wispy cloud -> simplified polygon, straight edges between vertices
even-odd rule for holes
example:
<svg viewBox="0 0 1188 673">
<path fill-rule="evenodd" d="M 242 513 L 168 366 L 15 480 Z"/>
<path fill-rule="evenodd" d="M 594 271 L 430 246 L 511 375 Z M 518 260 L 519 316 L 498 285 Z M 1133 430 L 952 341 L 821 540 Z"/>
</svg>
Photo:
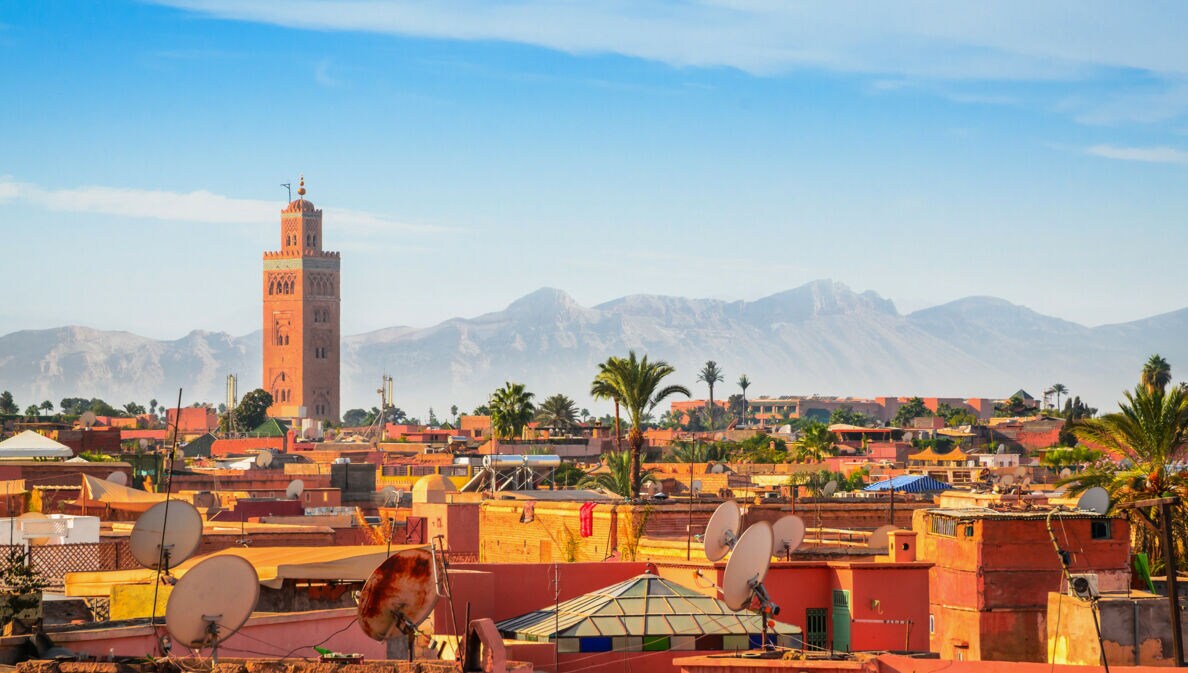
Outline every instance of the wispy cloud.
<svg viewBox="0 0 1188 673">
<path fill-rule="evenodd" d="M 1188 62 L 1183 57 L 1182 35 L 1188 7 L 1137 1 L 1119 9 L 1104 5 L 1089 6 L 1079 0 L 1056 0 L 1039 4 L 1017 0 L 974 5 L 917 0 L 877 3 L 837 0 L 832 2 L 794 3 L 763 0 L 711 0 L 688 2 L 590 0 L 564 3 L 547 0 L 494 3 L 483 0 L 424 0 L 419 2 L 302 0 L 156 0 L 160 3 L 226 19 L 259 22 L 304 29 L 358 31 L 464 40 L 501 40 L 575 53 L 614 53 L 682 66 L 728 66 L 763 75 L 807 67 L 849 72 L 965 79 L 1043 79 L 1080 77 L 1093 68 L 1126 68 L 1150 72 L 1188 74 Z"/>
<path fill-rule="evenodd" d="M 55 212 L 87 213 L 169 221 L 222 224 L 251 224 L 276 221 L 281 205 L 275 201 L 233 198 L 207 191 L 179 192 L 98 186 L 89 186 L 65 189 L 50 189 L 33 183 L 16 181 L 9 176 L 0 176 L 0 206 L 6 203 L 20 203 Z M 394 231 L 427 233 L 452 231 L 445 227 L 405 223 L 386 216 L 364 211 L 338 208 L 326 208 L 326 217 L 345 230 L 360 233 Z"/>
<path fill-rule="evenodd" d="M 342 82 L 330 75 L 329 71 L 330 67 L 330 63 L 328 59 L 323 59 L 316 64 L 314 70 L 314 80 L 318 85 L 329 88 L 333 88 L 341 86 Z"/>
<path fill-rule="evenodd" d="M 1088 148 L 1084 151 L 1090 155 L 1118 160 L 1157 163 L 1188 164 L 1188 151 L 1165 146 L 1144 148 L 1140 147 L 1123 147 L 1105 144 L 1100 144 Z"/>
</svg>

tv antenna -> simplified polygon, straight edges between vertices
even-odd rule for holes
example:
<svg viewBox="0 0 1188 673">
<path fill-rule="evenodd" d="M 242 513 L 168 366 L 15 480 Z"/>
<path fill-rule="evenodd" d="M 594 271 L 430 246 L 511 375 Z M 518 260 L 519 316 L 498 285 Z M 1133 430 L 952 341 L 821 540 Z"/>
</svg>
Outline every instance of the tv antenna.
<svg viewBox="0 0 1188 673">
<path fill-rule="evenodd" d="M 780 607 L 772 602 L 763 582 L 770 565 L 775 540 L 771 524 L 760 521 L 749 526 L 735 544 L 723 576 L 721 591 L 725 603 L 730 610 L 739 611 L 757 601 L 762 622 L 762 649 L 766 650 L 770 648 L 768 633 L 770 619 L 779 613 Z"/>
<path fill-rule="evenodd" d="M 291 182 L 286 182 L 279 185 L 287 189 L 288 196 L 288 202 L 292 202 L 292 197 Z"/>
<path fill-rule="evenodd" d="M 387 641 L 398 632 L 404 634 L 409 642 L 409 660 L 413 657 L 412 639 L 418 634 L 417 626 L 428 617 L 441 594 L 439 589 L 437 560 L 430 550 L 422 547 L 402 550 L 389 557 L 372 572 L 359 594 L 357 612 L 359 625 L 367 636 L 377 641 Z"/>
<path fill-rule="evenodd" d="M 1098 602 L 1100 597 L 1084 576 L 1074 578 L 1071 573 L 1071 553 L 1061 548 L 1051 525 L 1052 516 L 1056 513 L 1071 510 L 1063 506 L 1056 506 L 1049 511 L 1046 518 L 1046 528 L 1060 563 L 1063 579 L 1078 598 L 1089 603 L 1099 644 L 1100 660 L 1106 672 L 1110 672 L 1101 632 Z M 1093 487 L 1086 490 L 1079 498 L 1073 511 L 1089 512 L 1102 516 L 1108 513 L 1110 506 L 1110 496 L 1108 491 L 1101 487 Z M 1180 655 L 1176 652 L 1177 661 Z"/>
<path fill-rule="evenodd" d="M 773 537 L 772 556 L 783 557 L 787 560 L 791 560 L 791 555 L 803 542 L 806 530 L 804 522 L 801 518 L 795 515 L 788 515 L 779 519 L 772 525 Z"/>
<path fill-rule="evenodd" d="M 203 531 L 202 517 L 194 506 L 183 501 L 166 500 L 151 507 L 138 518 L 129 537 L 129 548 L 134 559 L 143 567 L 160 571 L 168 577 L 170 567 L 189 559 L 197 550 Z"/>
<path fill-rule="evenodd" d="M 212 662 L 218 666 L 218 645 L 241 628 L 255 608 L 259 593 L 259 577 L 251 563 L 241 557 L 232 555 L 218 555 L 205 559 L 188 570 L 177 583 L 169 597 L 166 608 L 166 627 L 174 640 L 194 650 L 210 647 L 212 651 Z"/>
<path fill-rule="evenodd" d="M 707 559 L 712 562 L 716 562 L 722 559 L 736 544 L 738 530 L 741 524 L 741 511 L 736 501 L 732 500 L 726 500 L 713 513 L 707 525 L 704 535 L 704 548 Z"/>
</svg>

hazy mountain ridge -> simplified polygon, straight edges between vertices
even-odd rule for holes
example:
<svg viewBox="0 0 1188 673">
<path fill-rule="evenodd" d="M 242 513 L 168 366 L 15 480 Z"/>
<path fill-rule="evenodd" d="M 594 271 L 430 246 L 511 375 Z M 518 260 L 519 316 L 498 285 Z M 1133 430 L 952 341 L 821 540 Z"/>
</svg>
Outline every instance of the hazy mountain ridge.
<svg viewBox="0 0 1188 673">
<path fill-rule="evenodd" d="M 719 398 L 737 392 L 737 376 L 746 372 L 754 383 L 748 395 L 781 394 L 1004 396 L 1022 387 L 1037 395 L 1057 380 L 1097 406 L 1112 406 L 1123 389 L 1134 384 L 1141 364 L 1151 352 L 1161 352 L 1174 366 L 1188 367 L 1188 309 L 1127 323 L 1091 328 L 1048 316 L 994 297 L 971 297 L 904 315 L 875 292 L 856 293 L 838 282 L 818 281 L 753 301 L 725 301 L 636 294 L 585 308 L 559 289 L 543 288 L 514 301 L 505 309 L 470 318 L 454 318 L 427 328 L 393 327 L 343 338 L 343 407 L 373 406 L 382 373 L 394 375 L 397 405 L 422 418 L 431 404 L 442 418 L 452 403 L 469 410 L 506 380 L 522 381 L 541 398 L 560 391 L 591 407 L 587 389 L 598 362 L 631 349 L 675 364 L 678 380 L 702 396 L 706 387 L 695 382 L 697 368 L 708 359 L 718 360 L 728 379 L 715 390 Z M 67 327 L 48 330 L 22 331 L 0 337 L 0 389 L 11 389 L 20 405 L 70 396 L 99 396 L 113 403 L 173 400 L 180 385 L 186 400 L 222 401 L 226 374 L 238 373 L 241 393 L 260 385 L 261 332 L 238 337 L 218 332 L 195 331 L 177 340 L 159 341 L 124 332 Z"/>
</svg>

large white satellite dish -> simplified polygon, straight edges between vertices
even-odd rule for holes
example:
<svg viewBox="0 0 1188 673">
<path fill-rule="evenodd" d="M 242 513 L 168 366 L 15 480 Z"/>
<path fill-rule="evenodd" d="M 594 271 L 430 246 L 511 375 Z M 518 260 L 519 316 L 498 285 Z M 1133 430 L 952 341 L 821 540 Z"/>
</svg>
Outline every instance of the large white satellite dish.
<svg viewBox="0 0 1188 673">
<path fill-rule="evenodd" d="M 806 528 L 803 520 L 795 515 L 789 515 L 781 518 L 772 525 L 773 537 L 772 555 L 778 557 L 790 556 L 800 545 L 803 541 Z"/>
<path fill-rule="evenodd" d="M 724 574 L 721 590 L 724 601 L 731 610 L 741 610 L 749 604 L 755 593 L 756 587 L 762 583 L 770 566 L 773 537 L 771 524 L 760 520 L 747 528 L 734 546 Z"/>
<path fill-rule="evenodd" d="M 293 479 L 286 488 L 286 498 L 289 499 L 295 500 L 300 498 L 304 491 L 304 482 L 300 479 Z"/>
<path fill-rule="evenodd" d="M 242 557 L 231 555 L 216 555 L 208 558 L 189 569 L 174 586 L 166 605 L 166 626 L 174 641 L 195 650 L 213 647 L 212 658 L 217 664 L 217 645 L 236 632 L 247 620 L 255 608 L 259 592 L 259 579 L 255 568 Z"/>
<path fill-rule="evenodd" d="M 1109 511 L 1110 505 L 1110 497 L 1108 491 L 1101 487 L 1092 487 L 1084 492 L 1079 498 L 1077 502 L 1078 509 L 1085 511 L 1090 511 L 1100 515 L 1104 515 Z"/>
<path fill-rule="evenodd" d="M 119 471 L 114 471 L 106 477 L 106 480 L 122 486 L 126 486 L 128 482 L 128 478 L 126 473 Z"/>
<path fill-rule="evenodd" d="M 270 451 L 264 451 L 257 453 L 255 460 L 256 466 L 262 469 L 268 468 L 272 463 L 275 455 Z"/>
<path fill-rule="evenodd" d="M 131 553 L 138 563 L 147 568 L 165 571 L 189 558 L 196 552 L 202 537 L 203 523 L 201 515 L 193 505 L 182 501 L 165 501 L 152 506 L 138 518 L 128 539 Z"/>
<path fill-rule="evenodd" d="M 718 561 L 725 557 L 737 539 L 737 533 L 741 523 L 741 511 L 736 501 L 732 500 L 726 500 L 713 513 L 707 525 L 704 536 L 704 548 L 707 559 L 712 562 Z"/>
<path fill-rule="evenodd" d="M 836 491 L 838 487 L 838 482 L 835 480 L 831 480 L 824 486 L 823 493 L 824 497 L 831 497 Z"/>
<path fill-rule="evenodd" d="M 882 549 L 887 547 L 889 542 L 889 532 L 899 529 L 893 525 L 885 525 L 873 531 L 868 541 L 868 547 L 871 549 Z"/>
</svg>

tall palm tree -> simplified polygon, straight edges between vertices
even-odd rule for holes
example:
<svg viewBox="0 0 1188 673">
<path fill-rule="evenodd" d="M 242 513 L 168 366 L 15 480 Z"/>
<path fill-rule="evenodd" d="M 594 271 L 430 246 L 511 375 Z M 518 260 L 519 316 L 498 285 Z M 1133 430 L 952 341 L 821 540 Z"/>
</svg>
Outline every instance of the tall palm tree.
<svg viewBox="0 0 1188 673">
<path fill-rule="evenodd" d="M 638 495 L 639 488 L 633 484 L 637 484 L 641 486 L 643 482 L 654 481 L 654 469 L 650 469 L 642 473 L 638 481 L 631 479 L 632 469 L 632 462 L 627 454 L 622 452 L 603 454 L 602 459 L 603 464 L 609 468 L 608 472 L 587 475 L 578 485 L 582 487 L 593 487 L 602 488 L 626 498 L 631 498 Z"/>
<path fill-rule="evenodd" d="M 1055 408 L 1060 411 L 1061 408 L 1060 399 L 1061 401 L 1061 395 L 1068 393 L 1068 389 L 1063 383 L 1057 383 L 1052 385 L 1050 391 L 1056 395 L 1056 403 Z"/>
<path fill-rule="evenodd" d="M 575 402 L 567 396 L 562 394 L 556 394 L 547 398 L 539 405 L 536 416 L 536 421 L 546 426 L 566 432 L 571 431 L 577 424 L 578 414 Z"/>
<path fill-rule="evenodd" d="M 705 363 L 698 376 L 697 381 L 706 383 L 709 391 L 708 407 L 708 419 L 711 432 L 714 428 L 714 418 L 716 410 L 714 406 L 714 388 L 717 383 L 724 381 L 724 374 L 715 361 L 711 360 Z"/>
<path fill-rule="evenodd" d="M 638 359 L 634 351 L 630 351 L 628 358 L 613 357 L 599 366 L 599 371 L 592 384 L 591 395 L 601 399 L 614 399 L 625 409 L 631 423 L 631 429 L 628 436 L 631 463 L 632 493 L 638 497 L 641 482 L 640 464 L 644 441 L 643 426 L 645 416 L 663 400 L 677 394 L 690 395 L 689 389 L 679 385 L 662 386 L 664 379 L 675 372 L 674 368 L 665 361 L 650 362 L 646 355 Z"/>
<path fill-rule="evenodd" d="M 1140 384 L 1144 387 L 1151 391 L 1157 390 L 1163 391 L 1171 380 L 1171 371 L 1170 364 L 1163 357 L 1158 354 L 1154 354 L 1148 359 L 1143 368 L 1140 377 Z"/>
<path fill-rule="evenodd" d="M 1101 461 L 1064 481 L 1074 495 L 1096 485 L 1109 491 L 1116 512 L 1118 505 L 1173 495 L 1188 499 L 1188 471 L 1177 469 L 1174 462 L 1188 443 L 1188 392 L 1178 386 L 1166 391 L 1144 380 L 1131 392 L 1126 392 L 1117 412 L 1078 422 L 1071 430 L 1078 439 L 1093 447 L 1103 449 L 1126 462 Z M 1163 555 L 1159 536 L 1143 526 L 1133 526 L 1134 547 L 1149 552 L 1154 565 Z M 1188 528 L 1185 524 L 1185 506 L 1183 500 L 1176 506 L 1172 522 L 1173 539 L 1184 540 Z M 1162 526 L 1160 507 L 1148 507 L 1143 510 L 1157 526 Z"/>
<path fill-rule="evenodd" d="M 609 399 L 613 401 L 614 407 L 614 427 L 616 451 L 622 452 L 620 424 L 620 401 L 617 391 L 605 381 L 596 376 L 592 384 L 590 394 L 596 399 Z M 611 355 L 606 362 L 599 364 L 600 372 L 610 367 L 616 366 L 615 362 L 620 359 Z"/>
<path fill-rule="evenodd" d="M 743 415 L 742 422 L 745 426 L 747 422 L 749 414 L 749 408 L 747 404 L 746 392 L 751 383 L 747 375 L 743 374 L 738 379 L 737 384 L 740 388 L 742 392 Z"/>
<path fill-rule="evenodd" d="M 525 390 L 525 384 L 506 382 L 503 387 L 495 391 L 489 403 L 493 435 L 498 439 L 509 439 L 521 436 L 524 427 L 532 420 L 536 410 L 531 400 L 535 395 Z"/>
</svg>

